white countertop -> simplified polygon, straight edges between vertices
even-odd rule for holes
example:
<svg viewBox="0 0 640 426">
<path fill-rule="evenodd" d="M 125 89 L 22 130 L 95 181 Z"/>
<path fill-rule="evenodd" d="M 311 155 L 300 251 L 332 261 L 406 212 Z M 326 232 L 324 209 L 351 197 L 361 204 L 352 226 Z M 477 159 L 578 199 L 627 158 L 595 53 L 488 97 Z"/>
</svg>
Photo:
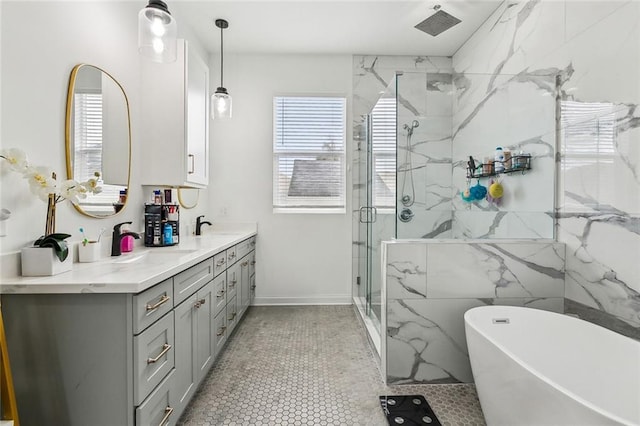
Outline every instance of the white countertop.
<svg viewBox="0 0 640 426">
<path fill-rule="evenodd" d="M 178 245 L 166 247 L 137 247 L 131 252 L 115 257 L 107 257 L 92 263 L 74 263 L 71 271 L 52 276 L 42 277 L 3 277 L 0 283 L 0 294 L 58 294 L 81 293 L 138 293 L 208 258 L 256 234 L 256 226 L 217 231 L 213 230 L 209 231 L 205 230 L 202 236 L 194 236 L 182 237 Z"/>
</svg>

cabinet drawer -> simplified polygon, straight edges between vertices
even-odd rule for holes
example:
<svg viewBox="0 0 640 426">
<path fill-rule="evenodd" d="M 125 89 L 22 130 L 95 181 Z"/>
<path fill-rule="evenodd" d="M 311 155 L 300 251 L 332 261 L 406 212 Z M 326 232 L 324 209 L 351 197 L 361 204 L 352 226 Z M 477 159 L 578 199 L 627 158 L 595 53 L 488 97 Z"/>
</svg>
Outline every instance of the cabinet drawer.
<svg viewBox="0 0 640 426">
<path fill-rule="evenodd" d="M 212 279 L 214 275 L 213 259 L 210 258 L 174 276 L 173 280 L 174 296 L 174 306 L 177 306 L 181 302 L 187 298 Z"/>
<path fill-rule="evenodd" d="M 237 247 L 236 254 L 238 259 L 239 259 L 245 256 L 253 250 L 255 249 L 256 243 L 256 237 L 254 236 L 244 241 L 243 241 L 236 246 Z"/>
<path fill-rule="evenodd" d="M 161 283 L 137 295 L 133 296 L 133 320 L 134 334 L 138 334 L 150 325 L 162 317 L 173 309 L 173 279 L 169 278 Z"/>
<path fill-rule="evenodd" d="M 178 413 L 174 413 L 175 404 L 174 387 L 173 385 L 174 375 L 173 369 L 169 374 L 147 399 L 145 402 L 135 409 L 136 426 L 163 426 L 174 425 L 178 419 Z"/>
<path fill-rule="evenodd" d="M 213 319 L 213 329 L 215 334 L 214 337 L 215 341 L 214 348 L 214 357 L 218 355 L 226 341 L 227 331 L 227 321 L 226 310 L 222 309 Z"/>
<path fill-rule="evenodd" d="M 214 286 L 213 301 L 213 307 L 214 305 L 213 314 L 215 316 L 222 310 L 226 304 L 226 275 L 222 274 L 214 279 L 213 288 Z"/>
<path fill-rule="evenodd" d="M 151 391 L 154 387 L 158 385 L 167 374 L 173 369 L 175 364 L 174 351 L 174 313 L 170 312 L 139 335 L 134 337 L 134 405 L 140 404 Z"/>
<path fill-rule="evenodd" d="M 228 267 L 234 264 L 239 258 L 237 255 L 237 245 L 226 250 L 227 263 L 227 267 Z"/>
<path fill-rule="evenodd" d="M 213 259 L 214 271 L 214 276 L 216 276 L 225 271 L 227 266 L 226 263 L 227 262 L 226 255 L 226 251 L 214 255 Z"/>
<path fill-rule="evenodd" d="M 234 297 L 226 304 L 227 328 L 227 336 L 231 335 L 231 334 L 236 326 L 239 319 L 238 315 L 237 302 L 236 296 Z"/>
</svg>

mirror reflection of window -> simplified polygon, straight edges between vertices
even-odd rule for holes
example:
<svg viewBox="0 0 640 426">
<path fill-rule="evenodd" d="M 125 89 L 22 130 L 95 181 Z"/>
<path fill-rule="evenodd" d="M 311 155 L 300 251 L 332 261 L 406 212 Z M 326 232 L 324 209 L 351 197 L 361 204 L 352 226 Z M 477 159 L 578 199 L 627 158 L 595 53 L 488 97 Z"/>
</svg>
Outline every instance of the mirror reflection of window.
<svg viewBox="0 0 640 426">
<path fill-rule="evenodd" d="M 130 157 L 130 136 L 128 102 L 122 88 L 110 75 L 96 67 L 82 64 L 74 68 L 70 83 L 68 101 L 67 133 L 68 177 L 82 182 L 94 177 L 96 172 L 100 173 L 99 185 L 103 191 L 97 194 L 90 194 L 75 205 L 80 212 L 96 217 L 107 217 L 116 214 L 123 208 L 126 201 L 129 179 Z"/>
</svg>

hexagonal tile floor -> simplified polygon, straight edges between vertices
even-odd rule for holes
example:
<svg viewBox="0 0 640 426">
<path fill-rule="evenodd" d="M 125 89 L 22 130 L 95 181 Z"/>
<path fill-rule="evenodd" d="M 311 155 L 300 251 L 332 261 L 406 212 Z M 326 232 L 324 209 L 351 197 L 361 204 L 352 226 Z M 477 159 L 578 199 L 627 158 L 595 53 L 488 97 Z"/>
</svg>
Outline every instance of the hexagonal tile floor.
<svg viewBox="0 0 640 426">
<path fill-rule="evenodd" d="M 231 337 L 179 421 L 182 425 L 343 425 L 384 426 L 388 424 L 379 403 L 379 395 L 424 395 L 443 425 L 485 425 L 474 386 L 470 384 L 385 386 L 366 338 L 365 331 L 352 306 L 288 306 L 284 307 L 251 307 Z"/>
</svg>

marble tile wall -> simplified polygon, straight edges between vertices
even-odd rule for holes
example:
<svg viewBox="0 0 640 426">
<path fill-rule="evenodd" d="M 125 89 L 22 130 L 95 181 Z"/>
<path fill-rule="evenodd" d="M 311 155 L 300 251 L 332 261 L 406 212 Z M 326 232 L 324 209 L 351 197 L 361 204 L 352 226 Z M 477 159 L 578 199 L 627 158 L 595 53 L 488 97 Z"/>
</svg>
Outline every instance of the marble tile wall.
<svg viewBox="0 0 640 426">
<path fill-rule="evenodd" d="M 633 1 L 531 1 L 505 2 L 453 57 L 454 75 L 463 82 L 457 85 L 483 99 L 489 97 L 503 75 L 526 76 L 516 86 L 534 93 L 552 93 L 548 76 L 557 75 L 559 154 L 556 211 L 557 225 L 556 238 L 566 244 L 566 286 L 567 312 L 591 312 L 586 319 L 640 339 L 640 175 L 640 14 L 640 3 Z M 546 160 L 549 151 L 547 133 L 538 131 L 540 138 L 534 141 Z M 575 107 L 590 110 L 573 121 L 564 108 L 572 102 Z M 484 228 L 474 218 L 464 226 L 488 229 L 498 226 L 487 217 Z M 537 232 L 537 221 L 549 221 L 542 217 L 521 219 L 531 225 L 530 232 Z M 479 82 L 459 76 L 489 74 L 491 79 Z M 581 124 L 591 137 L 579 138 L 572 130 Z M 529 122 L 542 125 L 549 118 L 536 116 L 530 117 Z M 612 123 L 608 135 L 597 126 Z"/>
<path fill-rule="evenodd" d="M 389 384 L 424 383 L 453 383 L 473 381 L 465 338 L 463 315 L 469 308 L 485 305 L 516 305 L 563 312 L 565 251 L 563 244 L 550 241 L 496 242 L 454 242 L 430 242 L 425 240 L 385 242 L 385 277 L 384 288 L 386 295 L 386 338 L 382 360 L 386 368 L 386 379 Z"/>
</svg>

